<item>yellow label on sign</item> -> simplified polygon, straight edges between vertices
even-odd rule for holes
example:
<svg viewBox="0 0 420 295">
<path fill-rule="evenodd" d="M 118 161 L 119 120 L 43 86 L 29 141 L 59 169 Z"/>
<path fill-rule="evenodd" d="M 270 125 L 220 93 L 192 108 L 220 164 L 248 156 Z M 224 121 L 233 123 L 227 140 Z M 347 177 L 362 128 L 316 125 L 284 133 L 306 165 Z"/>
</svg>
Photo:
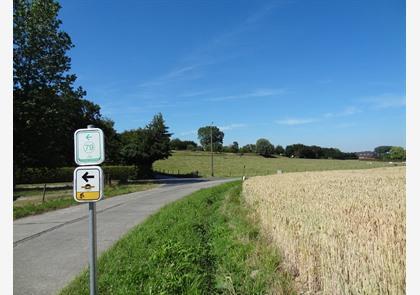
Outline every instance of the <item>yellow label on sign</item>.
<svg viewBox="0 0 420 295">
<path fill-rule="evenodd" d="M 83 167 L 79 167 L 75 169 L 74 174 L 73 190 L 73 194 L 75 201 L 80 202 L 97 202 L 103 198 L 103 172 L 101 168 L 97 166 L 85 166 Z"/>
<path fill-rule="evenodd" d="M 91 192 L 77 192 L 76 197 L 77 200 L 85 201 L 86 200 L 99 200 L 100 198 L 100 192 L 98 191 L 95 191 Z"/>
</svg>

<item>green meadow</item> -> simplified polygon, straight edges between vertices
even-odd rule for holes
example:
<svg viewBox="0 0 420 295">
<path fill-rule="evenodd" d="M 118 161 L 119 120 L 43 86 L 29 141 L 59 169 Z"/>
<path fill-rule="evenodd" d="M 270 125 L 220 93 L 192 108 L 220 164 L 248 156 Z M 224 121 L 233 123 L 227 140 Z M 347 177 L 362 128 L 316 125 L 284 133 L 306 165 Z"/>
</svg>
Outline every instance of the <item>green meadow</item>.
<svg viewBox="0 0 420 295">
<path fill-rule="evenodd" d="M 244 154 L 244 155 L 229 153 L 214 153 L 214 176 L 218 177 L 266 175 L 271 174 L 275 174 L 279 170 L 286 172 L 297 172 L 306 171 L 329 170 L 358 169 L 363 169 L 381 167 L 386 167 L 394 165 L 387 162 L 373 161 L 347 160 L 313 159 L 303 159 L 283 157 L 280 156 L 271 158 L 267 158 L 254 154 Z M 155 171 L 172 174 L 187 174 L 193 172 L 198 171 L 199 176 L 208 177 L 211 175 L 211 157 L 209 152 L 173 151 L 173 155 L 166 159 L 155 162 L 153 167 Z"/>
</svg>

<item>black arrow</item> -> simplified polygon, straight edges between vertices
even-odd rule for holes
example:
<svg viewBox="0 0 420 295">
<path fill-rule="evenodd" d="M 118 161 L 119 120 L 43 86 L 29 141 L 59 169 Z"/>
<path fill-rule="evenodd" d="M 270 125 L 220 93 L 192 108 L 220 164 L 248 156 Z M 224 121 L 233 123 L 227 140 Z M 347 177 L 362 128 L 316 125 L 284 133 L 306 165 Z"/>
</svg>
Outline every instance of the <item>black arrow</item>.
<svg viewBox="0 0 420 295">
<path fill-rule="evenodd" d="M 86 171 L 82 177 L 85 181 L 86 182 L 88 182 L 89 177 L 90 178 L 94 178 L 94 175 L 88 175 L 88 171 L 87 173 Z"/>
</svg>

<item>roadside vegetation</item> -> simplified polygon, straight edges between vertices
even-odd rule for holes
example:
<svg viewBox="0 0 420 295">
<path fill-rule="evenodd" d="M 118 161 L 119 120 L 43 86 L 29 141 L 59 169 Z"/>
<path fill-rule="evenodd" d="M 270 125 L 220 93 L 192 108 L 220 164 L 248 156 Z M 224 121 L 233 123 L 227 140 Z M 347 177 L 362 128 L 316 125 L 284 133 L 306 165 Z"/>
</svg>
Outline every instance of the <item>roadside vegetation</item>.
<svg viewBox="0 0 420 295">
<path fill-rule="evenodd" d="M 338 171 L 294 173 L 251 178 L 245 181 L 243 187 L 245 199 L 255 210 L 264 231 L 271 236 L 273 243 L 284 256 L 284 265 L 294 277 L 295 285 L 299 293 L 304 294 L 405 294 L 406 221 L 405 208 L 405 169 L 400 167 L 366 170 Z"/>
<path fill-rule="evenodd" d="M 64 188 L 51 188 L 46 190 L 44 201 L 43 200 L 43 188 L 33 188 L 25 189 L 21 188 L 14 191 L 14 198 L 17 198 L 13 205 L 13 213 L 14 219 L 16 219 L 31 215 L 40 214 L 45 212 L 81 204 L 73 200 L 73 192 L 71 187 L 66 187 Z M 105 198 L 109 198 L 115 196 L 150 189 L 155 187 L 158 185 L 150 182 L 145 184 L 121 184 L 105 185 L 104 190 L 104 194 Z"/>
<path fill-rule="evenodd" d="M 398 164 L 389 164 L 388 162 L 372 161 L 348 160 L 310 159 L 291 158 L 279 156 L 268 158 L 260 156 L 254 153 L 250 154 L 218 153 L 214 153 L 214 173 L 216 177 L 245 176 L 276 174 L 278 170 L 285 172 L 315 171 L 322 170 L 364 169 L 366 168 L 387 167 Z M 198 176 L 208 177 L 211 175 L 210 160 L 210 152 L 174 151 L 168 159 L 156 161 L 153 166 L 155 171 L 173 174 L 185 174 L 198 171 Z"/>
<path fill-rule="evenodd" d="M 287 294 L 293 294 L 288 276 L 279 271 L 280 261 L 279 257 L 262 236 L 241 197 L 241 182 L 233 182 L 200 191 L 167 206 L 138 226 L 133 229 L 100 257 L 98 264 L 98 276 L 99 294 L 270 294 L 275 289 Z M 78 294 L 89 294 L 89 286 L 88 271 L 84 272 L 61 291 L 61 295 Z"/>
</svg>

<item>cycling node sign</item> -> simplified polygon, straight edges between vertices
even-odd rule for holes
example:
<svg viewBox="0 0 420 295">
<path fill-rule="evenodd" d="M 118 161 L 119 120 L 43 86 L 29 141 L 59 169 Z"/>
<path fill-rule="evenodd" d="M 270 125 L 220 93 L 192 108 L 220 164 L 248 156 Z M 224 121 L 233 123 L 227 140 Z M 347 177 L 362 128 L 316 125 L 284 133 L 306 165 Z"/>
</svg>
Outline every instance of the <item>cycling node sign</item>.
<svg viewBox="0 0 420 295">
<path fill-rule="evenodd" d="M 100 166 L 83 166 L 75 169 L 74 174 L 74 197 L 75 201 L 80 202 L 95 202 L 100 200 L 103 196 L 103 172 Z"/>
<path fill-rule="evenodd" d="M 105 160 L 104 145 L 104 136 L 102 130 L 98 128 L 89 128 L 85 129 L 80 129 L 76 130 L 74 134 L 75 156 L 75 162 L 79 165 L 94 165 L 101 164 Z"/>
</svg>

